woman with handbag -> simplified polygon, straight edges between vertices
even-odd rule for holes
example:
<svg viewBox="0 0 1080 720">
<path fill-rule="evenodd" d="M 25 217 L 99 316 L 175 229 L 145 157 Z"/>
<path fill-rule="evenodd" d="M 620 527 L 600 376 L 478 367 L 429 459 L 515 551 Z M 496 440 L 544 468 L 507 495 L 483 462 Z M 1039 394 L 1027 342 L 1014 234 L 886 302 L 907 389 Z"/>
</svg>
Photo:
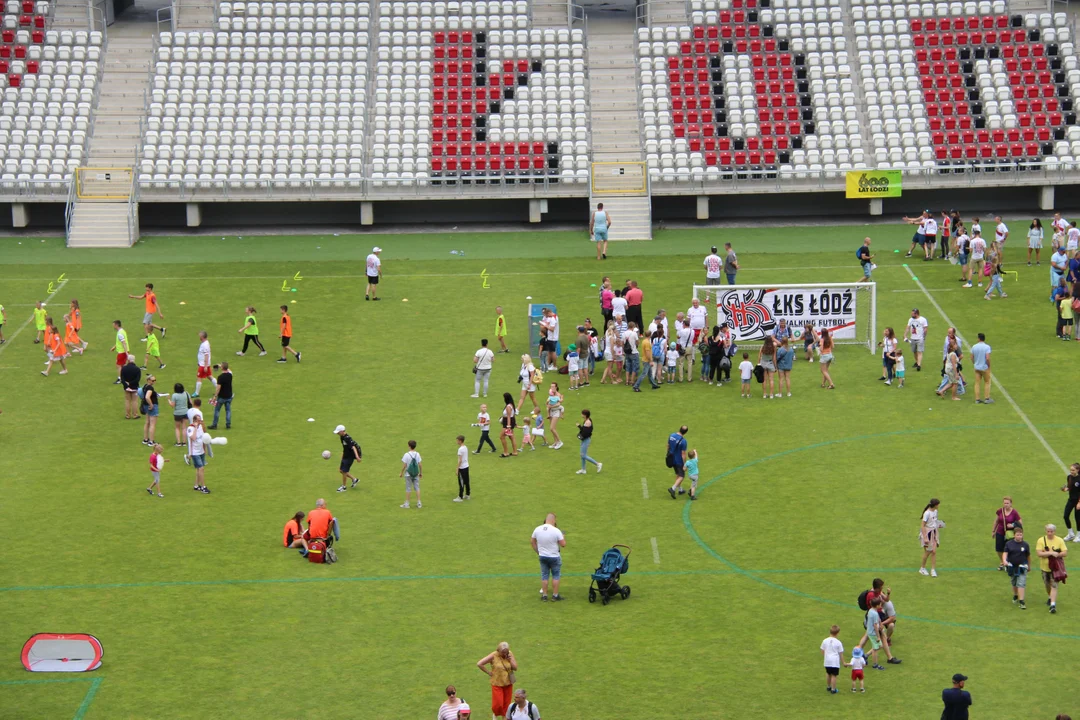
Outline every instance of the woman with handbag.
<svg viewBox="0 0 1080 720">
<path fill-rule="evenodd" d="M 503 394 L 504 402 L 504 409 L 500 420 L 502 428 L 500 437 L 503 453 L 499 456 L 504 458 L 517 455 L 518 451 L 516 444 L 514 433 L 516 426 L 516 419 L 517 411 L 511 394 L 507 392 Z M 507 439 L 509 439 L 511 453 L 507 454 Z"/>
<path fill-rule="evenodd" d="M 499 643 L 496 650 L 477 661 L 477 667 L 491 678 L 492 700 L 491 708 L 494 715 L 498 718 L 504 718 L 513 698 L 513 685 L 516 680 L 515 674 L 518 667 L 516 660 L 510 650 L 508 643 L 504 641 Z M 491 665 L 490 671 L 486 666 Z"/>
<path fill-rule="evenodd" d="M 532 401 L 535 409 L 539 407 L 535 394 L 536 389 L 536 385 L 533 381 L 533 377 L 536 372 L 536 369 L 529 354 L 523 354 L 521 357 L 522 363 L 519 373 L 519 381 L 521 384 L 521 393 L 517 404 L 519 406 L 523 404 L 527 395 Z"/>
<path fill-rule="evenodd" d="M 1045 527 L 1045 535 L 1037 540 L 1035 548 L 1040 561 L 1041 573 L 1048 596 L 1047 604 L 1050 613 L 1055 614 L 1058 585 L 1067 578 L 1063 559 L 1068 553 L 1067 545 L 1062 538 L 1056 536 L 1056 526 L 1048 523 Z"/>
</svg>

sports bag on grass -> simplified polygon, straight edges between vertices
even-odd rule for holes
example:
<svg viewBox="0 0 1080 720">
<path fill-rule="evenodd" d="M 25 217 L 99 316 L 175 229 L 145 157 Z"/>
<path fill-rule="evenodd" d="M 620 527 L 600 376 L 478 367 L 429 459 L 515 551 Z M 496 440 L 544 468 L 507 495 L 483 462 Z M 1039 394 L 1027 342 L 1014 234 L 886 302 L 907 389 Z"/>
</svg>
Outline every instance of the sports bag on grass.
<svg viewBox="0 0 1080 720">
<path fill-rule="evenodd" d="M 327 547 L 324 552 L 324 563 L 329 564 L 336 563 L 337 559 L 336 552 L 333 548 Z"/>
<path fill-rule="evenodd" d="M 324 563 L 325 559 L 326 543 L 320 540 L 316 540 L 316 541 L 309 543 L 308 553 L 307 557 L 309 562 L 320 564 Z"/>
</svg>

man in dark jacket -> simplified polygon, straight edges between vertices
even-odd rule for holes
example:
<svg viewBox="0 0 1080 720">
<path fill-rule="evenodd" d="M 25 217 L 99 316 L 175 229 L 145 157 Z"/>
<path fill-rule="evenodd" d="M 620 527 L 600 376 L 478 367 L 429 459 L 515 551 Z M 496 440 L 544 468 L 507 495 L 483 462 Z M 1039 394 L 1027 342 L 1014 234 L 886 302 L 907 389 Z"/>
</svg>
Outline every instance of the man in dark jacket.
<svg viewBox="0 0 1080 720">
<path fill-rule="evenodd" d="M 942 699 L 945 706 L 940 720 L 969 720 L 968 707 L 972 705 L 971 694 L 963 689 L 968 678 L 962 674 L 958 673 L 952 676 L 953 687 L 942 690 Z"/>
<path fill-rule="evenodd" d="M 136 363 L 133 355 L 128 353 L 127 362 L 120 370 L 120 379 L 125 397 L 125 418 L 132 419 L 139 419 L 139 399 L 138 394 L 141 378 L 141 371 Z"/>
</svg>

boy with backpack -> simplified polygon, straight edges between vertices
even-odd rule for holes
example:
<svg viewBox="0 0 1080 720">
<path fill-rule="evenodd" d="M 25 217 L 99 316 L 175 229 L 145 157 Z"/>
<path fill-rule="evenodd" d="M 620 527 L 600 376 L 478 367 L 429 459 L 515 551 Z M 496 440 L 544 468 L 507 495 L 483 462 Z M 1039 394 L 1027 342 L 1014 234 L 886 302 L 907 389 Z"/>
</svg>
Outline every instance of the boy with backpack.
<svg viewBox="0 0 1080 720">
<path fill-rule="evenodd" d="M 408 443 L 409 450 L 402 456 L 402 469 L 399 477 L 405 477 L 406 500 L 400 507 L 406 509 L 410 508 L 410 493 L 415 489 L 418 509 L 422 508 L 420 493 L 420 479 L 422 475 L 422 458 L 416 450 L 417 442 L 411 439 Z"/>
<path fill-rule="evenodd" d="M 858 248 L 856 256 L 862 267 L 863 276 L 856 281 L 858 283 L 872 281 L 872 270 L 876 267 L 872 262 L 873 256 L 870 252 L 871 239 L 868 237 L 864 239 L 863 245 Z"/>
</svg>

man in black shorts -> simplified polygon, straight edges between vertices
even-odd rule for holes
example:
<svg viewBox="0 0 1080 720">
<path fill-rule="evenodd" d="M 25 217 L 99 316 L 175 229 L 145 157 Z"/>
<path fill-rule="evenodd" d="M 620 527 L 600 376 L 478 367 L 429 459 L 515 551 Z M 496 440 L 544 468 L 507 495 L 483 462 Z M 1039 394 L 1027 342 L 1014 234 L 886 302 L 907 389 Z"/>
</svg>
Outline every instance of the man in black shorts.
<svg viewBox="0 0 1080 720">
<path fill-rule="evenodd" d="M 352 475 L 350 471 L 353 463 L 361 460 L 361 449 L 358 443 L 347 433 L 344 425 L 338 425 L 334 431 L 340 438 L 342 444 L 343 452 L 342 459 L 339 468 L 342 478 L 342 484 L 336 491 L 343 492 L 350 488 L 354 488 L 358 481 L 356 477 Z M 351 479 L 351 485 L 347 487 L 346 482 Z"/>
<path fill-rule="evenodd" d="M 688 427 L 683 425 L 677 433 L 673 433 L 668 437 L 667 454 L 667 463 L 674 471 L 676 482 L 668 490 L 672 500 L 676 499 L 676 495 L 685 492 L 681 487 L 681 483 L 685 476 L 685 467 L 687 456 L 687 443 L 685 436 L 688 432 Z"/>
</svg>

